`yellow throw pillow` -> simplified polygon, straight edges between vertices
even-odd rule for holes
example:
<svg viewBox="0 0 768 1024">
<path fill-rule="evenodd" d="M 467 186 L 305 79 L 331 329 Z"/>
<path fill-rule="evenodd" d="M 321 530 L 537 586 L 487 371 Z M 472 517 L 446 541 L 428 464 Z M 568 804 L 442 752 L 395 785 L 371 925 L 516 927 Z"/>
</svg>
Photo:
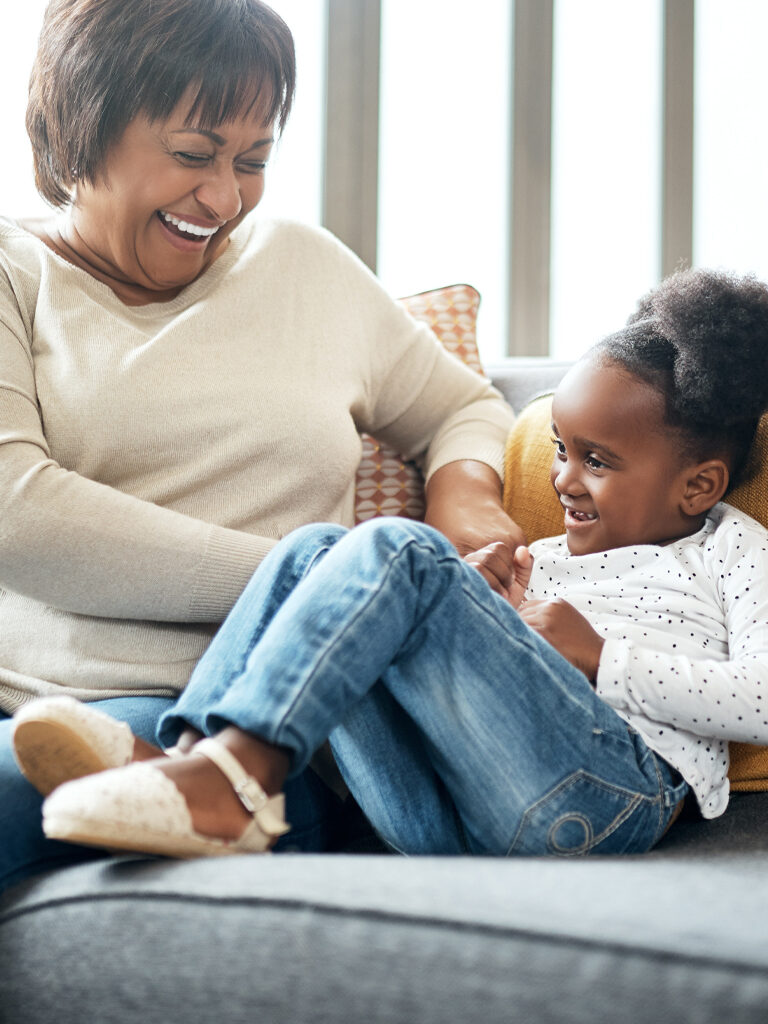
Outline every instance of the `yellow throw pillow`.
<svg viewBox="0 0 768 1024">
<path fill-rule="evenodd" d="M 507 513 L 523 530 L 529 543 L 543 537 L 561 535 L 564 531 L 564 513 L 550 482 L 550 472 L 554 451 L 551 426 L 552 395 L 548 394 L 529 403 L 518 416 L 509 437 L 506 450 L 504 506 Z"/>
<path fill-rule="evenodd" d="M 506 451 L 505 494 L 504 505 L 507 512 L 523 529 L 529 542 L 547 536 L 555 536 L 564 532 L 562 509 L 550 484 L 549 471 L 553 457 L 551 426 L 551 394 L 533 401 L 522 410 L 510 434 Z M 768 414 L 762 419 L 750 457 L 751 472 L 747 480 L 727 496 L 727 501 L 768 527 Z M 731 742 L 729 776 L 732 789 L 738 791 L 768 791 L 768 747 Z"/>
</svg>

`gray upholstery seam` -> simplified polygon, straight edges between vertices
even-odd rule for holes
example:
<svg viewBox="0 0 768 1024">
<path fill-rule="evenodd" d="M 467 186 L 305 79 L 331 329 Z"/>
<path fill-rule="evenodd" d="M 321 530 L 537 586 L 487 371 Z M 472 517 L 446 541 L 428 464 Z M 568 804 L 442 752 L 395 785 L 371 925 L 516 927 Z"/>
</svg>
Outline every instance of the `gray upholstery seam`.
<svg viewBox="0 0 768 1024">
<path fill-rule="evenodd" d="M 618 941 L 614 943 L 594 939 L 487 923 L 444 919 L 422 915 L 409 915 L 371 908 L 351 908 L 314 903 L 308 900 L 302 900 L 250 897 L 217 897 L 168 893 L 92 894 L 48 900 L 33 907 L 26 907 L 0 913 L 0 933 L 4 924 L 43 911 L 70 905 L 118 902 L 149 902 L 187 903 L 198 905 L 228 906 L 237 909 L 257 906 L 280 910 L 311 911 L 333 917 L 348 917 L 408 926 L 430 927 L 441 930 L 518 939 L 540 943 L 611 952 L 627 957 L 641 957 L 653 961 L 688 963 L 703 967 L 714 967 L 751 974 L 758 970 L 764 977 L 767 965 L 756 962 L 748 963 L 710 955 L 697 955 L 670 950 L 651 949 Z"/>
</svg>

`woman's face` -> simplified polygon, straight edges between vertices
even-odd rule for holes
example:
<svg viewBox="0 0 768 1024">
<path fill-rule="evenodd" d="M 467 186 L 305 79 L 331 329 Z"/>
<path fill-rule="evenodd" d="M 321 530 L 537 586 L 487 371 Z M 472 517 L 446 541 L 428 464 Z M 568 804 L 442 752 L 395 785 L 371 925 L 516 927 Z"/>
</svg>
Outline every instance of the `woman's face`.
<svg viewBox="0 0 768 1024">
<path fill-rule="evenodd" d="M 264 122 L 258 111 L 206 130 L 187 119 L 189 104 L 183 100 L 166 121 L 151 122 L 141 114 L 129 124 L 120 140 L 109 151 L 104 171 L 95 185 L 79 183 L 63 236 L 92 273 L 130 301 L 158 301 L 171 297 L 203 273 L 224 250 L 230 233 L 263 197 L 266 167 L 273 143 L 272 125 Z"/>
</svg>

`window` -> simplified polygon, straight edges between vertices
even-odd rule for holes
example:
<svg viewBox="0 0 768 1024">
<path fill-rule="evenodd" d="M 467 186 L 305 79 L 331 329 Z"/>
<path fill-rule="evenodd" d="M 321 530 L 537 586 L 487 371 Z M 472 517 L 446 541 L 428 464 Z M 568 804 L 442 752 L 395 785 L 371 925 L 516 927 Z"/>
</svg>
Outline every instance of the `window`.
<svg viewBox="0 0 768 1024">
<path fill-rule="evenodd" d="M 552 234 L 551 239 L 550 352 L 557 357 L 571 358 L 623 324 L 639 297 L 659 280 L 660 271 L 662 26 L 661 0 L 560 0 L 555 7 L 553 89 Z"/>
<path fill-rule="evenodd" d="M 768 93 L 768 66 L 765 60 L 765 41 L 768 36 L 768 5 L 762 0 L 698 0 L 696 11 L 696 56 L 694 200 L 694 258 L 697 264 L 724 267 L 768 278 L 768 205 L 766 201 L 766 179 L 768 175 L 768 143 L 764 126 L 765 97 Z"/>
<path fill-rule="evenodd" d="M 763 140 L 763 101 L 768 85 L 762 42 L 768 35 L 768 5 L 762 0 L 477 0 L 469 6 L 465 0 L 272 0 L 295 34 L 298 58 L 297 103 L 268 173 L 263 213 L 326 223 L 373 265 L 392 293 L 403 294 L 457 281 L 473 283 L 483 294 L 478 337 L 486 363 L 509 351 L 571 358 L 624 321 L 638 297 L 682 256 L 701 265 L 727 266 L 768 278 L 768 210 L 763 200 L 767 145 Z M 24 125 L 26 84 L 46 0 L 30 0 L 0 11 L 7 51 L 0 67 L 3 213 L 15 217 L 50 212 L 35 192 Z M 523 229 L 515 211 L 520 197 L 531 194 L 541 203 Z M 514 289 L 514 267 L 537 266 L 536 286 Z M 541 150 L 527 151 L 533 137 L 518 131 L 526 113 Z"/>
<path fill-rule="evenodd" d="M 385 0 L 382 6 L 379 171 L 378 272 L 391 293 L 402 295 L 450 283 L 470 282 L 483 293 L 477 329 L 489 358 L 501 355 L 505 349 L 507 240 L 509 216 L 509 164 L 511 6 L 494 0 L 475 0 L 470 18 L 465 0 Z"/>
</svg>

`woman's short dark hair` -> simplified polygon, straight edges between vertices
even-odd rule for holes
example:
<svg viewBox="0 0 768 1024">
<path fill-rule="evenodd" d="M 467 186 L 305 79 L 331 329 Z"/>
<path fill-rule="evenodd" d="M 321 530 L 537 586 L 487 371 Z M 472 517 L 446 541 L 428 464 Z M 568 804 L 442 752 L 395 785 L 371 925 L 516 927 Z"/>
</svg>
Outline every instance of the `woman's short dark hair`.
<svg viewBox="0 0 768 1024">
<path fill-rule="evenodd" d="M 167 118 L 190 87 L 194 90 L 190 116 L 200 127 L 211 128 L 257 107 L 266 121 L 283 130 L 292 104 L 295 86 L 295 56 L 292 36 L 285 22 L 261 0 L 51 0 L 46 10 L 38 50 L 31 75 L 26 124 L 33 149 L 36 185 L 42 196 L 55 207 L 71 203 L 73 185 L 79 180 L 93 183 L 103 169 L 109 148 L 121 137 L 128 124 L 140 113 L 152 120 Z"/>
</svg>

